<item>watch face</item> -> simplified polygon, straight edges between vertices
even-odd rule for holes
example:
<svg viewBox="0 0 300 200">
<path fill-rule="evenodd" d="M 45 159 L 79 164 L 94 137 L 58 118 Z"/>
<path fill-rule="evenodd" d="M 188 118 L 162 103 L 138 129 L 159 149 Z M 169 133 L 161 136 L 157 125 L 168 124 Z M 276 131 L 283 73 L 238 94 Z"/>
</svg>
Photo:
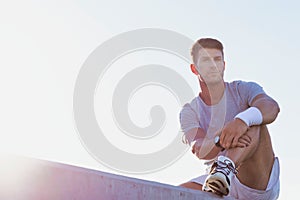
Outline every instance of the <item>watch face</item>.
<svg viewBox="0 0 300 200">
<path fill-rule="evenodd" d="M 220 138 L 221 137 L 217 136 L 215 138 L 215 144 L 218 144 L 220 140 Z"/>
<path fill-rule="evenodd" d="M 215 145 L 218 147 L 222 148 L 221 152 L 222 151 L 226 150 L 221 146 L 220 142 L 220 138 L 221 137 L 217 136 L 215 138 Z"/>
</svg>

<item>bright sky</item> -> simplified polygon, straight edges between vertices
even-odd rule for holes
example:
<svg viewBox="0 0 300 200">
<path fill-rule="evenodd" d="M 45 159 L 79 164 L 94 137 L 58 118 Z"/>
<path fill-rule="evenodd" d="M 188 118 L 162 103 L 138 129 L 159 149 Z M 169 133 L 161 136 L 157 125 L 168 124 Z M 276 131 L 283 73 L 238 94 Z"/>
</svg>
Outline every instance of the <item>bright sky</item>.
<svg viewBox="0 0 300 200">
<path fill-rule="evenodd" d="M 275 122 L 269 126 L 275 152 L 280 159 L 281 167 L 281 192 L 280 199 L 296 199 L 300 185 L 298 179 L 297 168 L 300 164 L 300 156 L 296 154 L 299 140 L 298 127 L 300 95 L 297 88 L 299 80 L 298 54 L 300 50 L 299 1 L 252 1 L 248 3 L 237 1 L 206 1 L 202 0 L 180 1 L 163 1 L 159 0 L 143 1 L 124 1 L 120 0 L 102 1 L 91 0 L 23 1 L 0 2 L 0 58 L 1 122 L 0 130 L 1 136 L 0 151 L 36 157 L 139 178 L 177 185 L 201 174 L 204 169 L 201 162 L 188 152 L 171 165 L 155 172 L 144 174 L 130 174 L 114 170 L 97 162 L 84 148 L 76 130 L 73 114 L 73 95 L 75 82 L 82 65 L 88 57 L 99 45 L 115 36 L 124 32 L 142 28 L 154 28 L 170 30 L 181 34 L 193 40 L 203 37 L 212 37 L 220 39 L 225 47 L 226 70 L 224 78 L 228 81 L 239 79 L 255 81 L 262 85 L 267 93 L 277 100 L 281 108 L 281 113 Z M 166 110 L 166 116 L 173 119 L 165 124 L 166 134 L 138 144 L 122 135 L 106 135 L 111 143 L 128 152 L 140 152 L 145 154 L 165 147 L 169 144 L 173 131 L 171 121 L 178 118 L 177 113 L 180 105 L 176 105 L 176 100 L 164 101 L 171 99 L 171 95 L 157 86 L 145 87 L 134 95 L 128 106 L 129 114 L 133 121 L 141 126 L 149 125 L 149 110 L 155 104 L 161 104 Z M 150 52 L 145 51 L 122 57 L 107 71 L 111 77 L 103 77 L 106 90 L 102 90 L 95 94 L 95 99 L 107 101 L 103 92 L 113 91 L 119 76 L 126 74 L 126 66 L 136 66 L 148 64 L 152 62 L 172 68 L 174 64 L 183 68 L 176 69 L 191 85 L 195 95 L 199 92 L 197 82 L 188 69 L 189 64 L 163 51 Z M 106 129 L 117 127 L 111 117 L 107 115 L 103 118 L 102 103 L 95 104 L 97 120 L 107 120 Z M 142 100 L 157 89 L 160 95 L 154 98 L 149 98 L 141 105 Z M 175 121 L 175 134 L 178 127 L 178 121 Z M 173 110 L 167 106 L 176 106 Z M 170 62 L 165 60 L 170 56 Z"/>
</svg>

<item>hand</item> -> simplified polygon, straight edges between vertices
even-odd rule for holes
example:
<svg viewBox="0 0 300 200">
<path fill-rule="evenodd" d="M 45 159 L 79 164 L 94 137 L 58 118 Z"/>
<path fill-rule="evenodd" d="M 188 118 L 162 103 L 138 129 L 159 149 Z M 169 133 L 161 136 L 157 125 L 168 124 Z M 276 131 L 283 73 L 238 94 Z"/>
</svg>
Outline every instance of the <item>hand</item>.
<svg viewBox="0 0 300 200">
<path fill-rule="evenodd" d="M 251 141 L 251 138 L 245 134 L 247 131 L 249 127 L 241 120 L 237 118 L 232 121 L 226 124 L 222 130 L 222 132 L 220 138 L 220 144 L 226 149 L 238 147 L 244 147 L 249 145 Z"/>
<path fill-rule="evenodd" d="M 230 148 L 238 147 L 242 148 L 246 147 L 250 145 L 252 139 L 251 138 L 251 137 L 246 134 L 242 135 L 238 140 L 238 142 L 236 146 L 235 147 L 232 143 L 232 146 Z"/>
</svg>

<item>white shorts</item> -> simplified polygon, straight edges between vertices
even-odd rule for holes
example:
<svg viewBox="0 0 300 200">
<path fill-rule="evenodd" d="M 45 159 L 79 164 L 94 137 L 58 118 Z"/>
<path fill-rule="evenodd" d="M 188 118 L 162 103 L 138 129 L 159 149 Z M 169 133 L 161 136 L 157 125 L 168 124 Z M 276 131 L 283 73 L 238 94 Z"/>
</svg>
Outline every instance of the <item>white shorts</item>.
<svg viewBox="0 0 300 200">
<path fill-rule="evenodd" d="M 272 170 L 268 184 L 266 190 L 257 190 L 246 186 L 241 183 L 240 182 L 236 176 L 232 177 L 230 192 L 228 196 L 232 197 L 236 199 L 253 200 L 273 200 L 278 199 L 280 190 L 280 183 L 279 178 L 280 170 L 279 161 L 277 157 L 276 157 L 273 165 Z M 205 180 L 207 176 L 207 174 L 206 174 L 193 179 L 189 182 L 194 182 L 203 185 Z"/>
</svg>

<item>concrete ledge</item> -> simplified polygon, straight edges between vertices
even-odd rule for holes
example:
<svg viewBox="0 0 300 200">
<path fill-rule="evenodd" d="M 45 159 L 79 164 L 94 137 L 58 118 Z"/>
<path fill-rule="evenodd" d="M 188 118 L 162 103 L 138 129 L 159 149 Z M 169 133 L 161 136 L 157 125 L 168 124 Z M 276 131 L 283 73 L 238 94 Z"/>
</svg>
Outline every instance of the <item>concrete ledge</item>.
<svg viewBox="0 0 300 200">
<path fill-rule="evenodd" d="M 29 200 L 92 200 L 163 200 L 191 200 L 232 199 L 228 197 L 221 198 L 213 194 L 155 182 L 142 180 L 103 172 L 74 166 L 52 162 L 28 158 L 12 156 L 0 156 L 0 199 Z"/>
</svg>

